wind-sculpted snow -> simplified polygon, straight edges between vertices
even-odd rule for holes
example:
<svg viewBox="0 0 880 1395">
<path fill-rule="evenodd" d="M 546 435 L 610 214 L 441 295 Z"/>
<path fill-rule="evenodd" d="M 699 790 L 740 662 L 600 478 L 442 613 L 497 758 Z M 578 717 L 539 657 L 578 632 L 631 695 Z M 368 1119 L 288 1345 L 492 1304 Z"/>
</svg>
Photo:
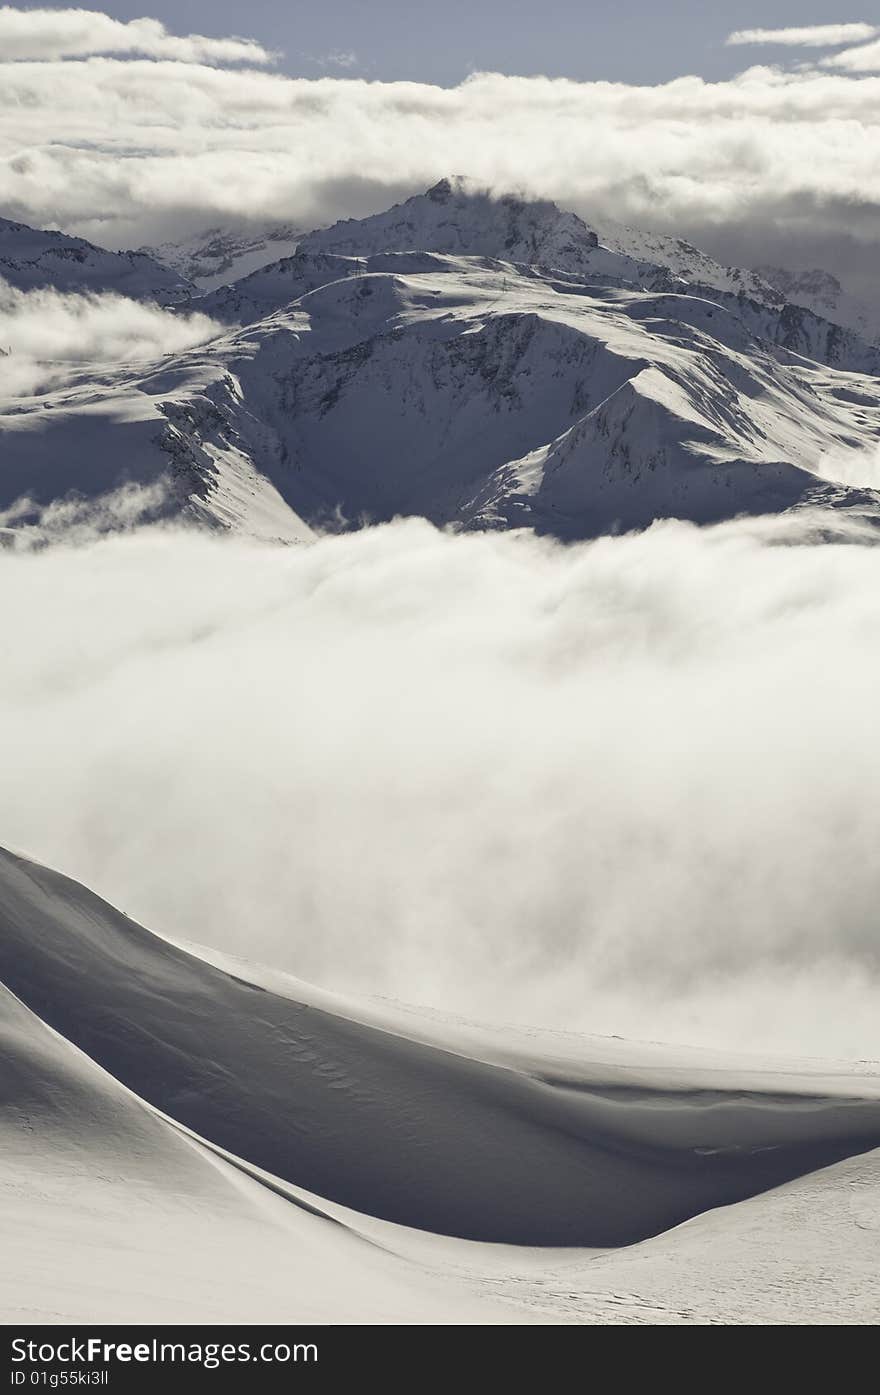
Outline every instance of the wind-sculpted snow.
<svg viewBox="0 0 880 1395">
<path fill-rule="evenodd" d="M 417 1228 L 479 1240 L 526 1244 L 620 1246 L 650 1236 L 710 1207 L 730 1203 L 880 1143 L 880 1089 L 872 1078 L 823 1078 L 819 1071 L 779 1075 L 702 1069 L 659 1086 L 657 1068 L 575 1058 L 567 1070 L 548 1060 L 494 1063 L 491 1048 L 473 1056 L 430 1044 L 430 1032 L 402 1030 L 399 1020 L 378 1026 L 310 999 L 309 988 L 288 980 L 277 986 L 220 968 L 149 933 L 74 882 L 9 854 L 0 856 L 0 972 L 3 982 L 29 1009 L 146 1102 L 242 1162 L 363 1213 Z"/>
<path fill-rule="evenodd" d="M 517 1311 L 467 1292 L 462 1284 L 430 1276 L 363 1239 L 354 1225 L 344 1225 L 295 1189 L 249 1175 L 241 1160 L 227 1160 L 153 1111 L 110 1075 L 47 1026 L 6 988 L 0 985 L 0 1212 L 6 1264 L 0 1278 L 0 1316 L 4 1322 L 290 1323 L 292 1313 L 299 1322 L 503 1322 L 517 1319 Z"/>
</svg>

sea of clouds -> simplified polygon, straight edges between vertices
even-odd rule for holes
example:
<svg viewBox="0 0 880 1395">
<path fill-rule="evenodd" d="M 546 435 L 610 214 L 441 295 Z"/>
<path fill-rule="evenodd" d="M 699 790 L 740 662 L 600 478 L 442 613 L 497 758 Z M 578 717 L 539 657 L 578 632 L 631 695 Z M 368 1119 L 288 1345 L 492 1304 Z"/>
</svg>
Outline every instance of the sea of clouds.
<svg viewBox="0 0 880 1395">
<path fill-rule="evenodd" d="M 880 986 L 880 749 L 876 701 L 880 680 L 880 552 L 855 525 L 824 545 L 808 516 L 699 528 L 671 522 L 634 535 L 567 547 L 525 535 L 454 536 L 412 520 L 287 549 L 157 527 L 24 553 L 0 550 L 0 590 L 5 660 L 0 673 L 1 840 L 73 874 L 152 927 L 273 964 L 337 989 L 383 993 L 469 1015 L 584 1030 L 819 1054 L 875 1055 Z"/>
</svg>

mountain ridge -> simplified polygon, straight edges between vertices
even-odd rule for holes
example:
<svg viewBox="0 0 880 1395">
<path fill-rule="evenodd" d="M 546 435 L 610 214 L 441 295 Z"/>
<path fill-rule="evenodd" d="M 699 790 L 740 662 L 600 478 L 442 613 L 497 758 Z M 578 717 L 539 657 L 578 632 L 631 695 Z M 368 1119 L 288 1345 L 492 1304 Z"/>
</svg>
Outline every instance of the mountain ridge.
<svg viewBox="0 0 880 1395">
<path fill-rule="evenodd" d="M 880 436 L 880 352 L 852 333 L 757 287 L 761 297 L 693 282 L 603 245 L 594 229 L 554 205 L 475 190 L 464 180 L 445 180 L 385 213 L 311 233 L 288 256 L 187 302 L 213 317 L 222 331 L 207 343 L 146 366 L 121 364 L 98 383 L 82 364 L 50 391 L 10 402 L 0 416 L 6 470 L 0 485 L 0 510 L 29 493 L 38 509 L 71 488 L 90 498 L 121 484 L 166 487 L 169 514 L 291 541 L 320 529 L 417 513 L 444 527 L 530 527 L 569 539 L 647 526 L 654 518 L 681 517 L 700 523 L 815 504 L 880 512 L 880 487 L 870 462 Z"/>
<path fill-rule="evenodd" d="M 65 293 L 112 292 L 135 299 L 149 299 L 171 304 L 189 300 L 194 288 L 191 282 L 143 251 L 112 252 L 80 238 L 55 231 L 38 229 L 0 217 L 0 279 L 18 290 L 51 288 Z"/>
</svg>

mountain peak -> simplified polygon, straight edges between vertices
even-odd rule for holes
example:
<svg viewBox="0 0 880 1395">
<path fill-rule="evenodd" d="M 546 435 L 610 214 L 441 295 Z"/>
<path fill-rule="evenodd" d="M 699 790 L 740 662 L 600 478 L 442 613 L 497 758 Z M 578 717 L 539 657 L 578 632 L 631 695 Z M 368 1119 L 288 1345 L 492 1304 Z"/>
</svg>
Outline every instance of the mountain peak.
<svg viewBox="0 0 880 1395">
<path fill-rule="evenodd" d="M 444 177 L 426 191 L 425 197 L 437 203 L 445 203 L 451 197 L 453 190 L 453 180 L 447 177 Z"/>
<path fill-rule="evenodd" d="M 550 200 L 528 198 L 518 193 L 498 193 L 463 175 L 443 177 L 425 192 L 372 217 L 346 220 L 308 235 L 300 245 L 306 249 L 348 256 L 419 250 L 449 255 L 479 256 L 552 268 L 578 269 L 598 243 L 598 237 L 576 214 L 562 210 Z"/>
<path fill-rule="evenodd" d="M 470 176 L 458 174 L 443 177 L 422 194 L 413 196 L 407 203 L 425 198 L 437 203 L 446 203 L 453 199 L 465 200 L 483 197 L 491 197 L 489 188 Z"/>
</svg>

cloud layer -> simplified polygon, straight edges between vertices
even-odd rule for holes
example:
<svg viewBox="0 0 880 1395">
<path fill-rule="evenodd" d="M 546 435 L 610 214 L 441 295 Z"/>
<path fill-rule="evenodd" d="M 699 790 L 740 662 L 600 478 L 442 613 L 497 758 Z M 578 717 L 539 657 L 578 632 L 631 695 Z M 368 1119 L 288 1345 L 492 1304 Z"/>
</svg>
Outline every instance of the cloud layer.
<svg viewBox="0 0 880 1395">
<path fill-rule="evenodd" d="M 0 557 L 0 599 L 6 658 L 0 674 L 0 838 L 87 881 L 146 923 L 279 965 L 335 987 L 371 990 L 480 1015 L 637 1035 L 873 1056 L 880 985 L 876 908 L 880 897 L 880 749 L 876 737 L 880 548 L 854 545 L 810 546 L 808 522 L 788 519 L 705 530 L 665 523 L 641 535 L 564 548 L 524 536 L 449 537 L 414 521 L 283 550 L 154 529 L 84 547 Z"/>
<path fill-rule="evenodd" d="M 7 216 L 82 233 L 107 245 L 137 245 L 246 219 L 277 219 L 302 227 L 378 210 L 450 173 L 468 173 L 488 186 L 552 197 L 588 217 L 607 217 L 689 235 L 730 259 L 772 260 L 805 244 L 804 257 L 830 261 L 832 270 L 858 271 L 860 247 L 876 252 L 880 219 L 880 175 L 875 157 L 880 121 L 880 78 L 854 76 L 845 69 L 874 66 L 871 43 L 833 57 L 841 69 L 756 67 L 727 82 L 707 82 L 693 75 L 653 87 L 477 74 L 451 90 L 418 83 L 372 83 L 345 77 L 293 78 L 252 68 L 228 69 L 194 61 L 166 61 L 164 44 L 194 44 L 159 34 L 150 59 L 101 56 L 56 60 L 60 36 L 38 48 L 43 61 L 3 62 L 0 89 L 0 206 Z M 10 43 L 15 15 L 35 34 L 41 14 L 62 29 L 69 11 L 21 12 L 4 10 Z"/>
</svg>

